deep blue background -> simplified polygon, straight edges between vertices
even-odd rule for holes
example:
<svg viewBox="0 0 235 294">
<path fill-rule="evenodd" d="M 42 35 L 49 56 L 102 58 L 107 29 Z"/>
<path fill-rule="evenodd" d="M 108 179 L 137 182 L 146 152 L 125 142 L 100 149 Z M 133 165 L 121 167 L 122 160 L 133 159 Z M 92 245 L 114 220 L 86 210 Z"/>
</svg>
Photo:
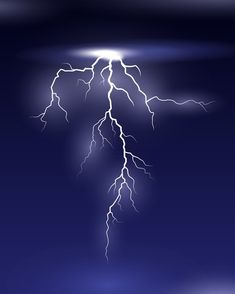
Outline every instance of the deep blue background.
<svg viewBox="0 0 235 294">
<path fill-rule="evenodd" d="M 81 178 L 76 179 L 75 165 L 80 161 L 74 154 L 69 155 L 71 137 L 66 126 L 59 132 L 49 130 L 42 135 L 29 118 L 31 109 L 38 112 L 39 108 L 29 108 L 26 101 L 32 100 L 38 72 L 42 77 L 44 69 L 49 79 L 58 67 L 47 60 L 41 63 L 26 57 L 26 53 L 44 47 L 96 44 L 119 42 L 123 44 L 130 41 L 142 43 L 161 40 L 213 42 L 233 48 L 235 40 L 233 16 L 212 15 L 208 16 L 184 15 L 177 16 L 157 13 L 106 10 L 102 7 L 89 11 L 90 3 L 81 7 L 58 9 L 46 18 L 33 22 L 1 23 L 1 124 L 0 154 L 1 159 L 0 192 L 0 293 L 18 294 L 79 293 L 167 293 L 181 284 L 199 278 L 233 278 L 235 273 L 235 195 L 234 176 L 235 172 L 234 103 L 234 92 L 235 60 L 231 55 L 219 58 L 156 63 L 142 62 L 141 66 L 151 78 L 150 84 L 159 95 L 167 97 L 176 93 L 206 94 L 208 99 L 217 100 L 216 106 L 210 107 L 209 113 L 176 110 L 171 112 L 163 111 L 157 118 L 157 129 L 154 133 L 144 125 L 143 129 L 135 130 L 141 143 L 138 150 L 148 161 L 155 163 L 152 172 L 156 180 L 152 183 L 142 179 L 144 187 L 139 187 L 140 216 L 131 212 L 129 217 L 125 216 L 125 223 L 113 228 L 110 264 L 106 264 L 103 254 L 103 227 L 106 198 L 103 181 L 100 171 L 92 171 L 92 164 Z M 159 92 L 154 82 L 154 72 L 163 84 Z M 82 125 L 75 130 L 82 132 Z M 72 157 L 75 163 L 71 165 Z"/>
</svg>

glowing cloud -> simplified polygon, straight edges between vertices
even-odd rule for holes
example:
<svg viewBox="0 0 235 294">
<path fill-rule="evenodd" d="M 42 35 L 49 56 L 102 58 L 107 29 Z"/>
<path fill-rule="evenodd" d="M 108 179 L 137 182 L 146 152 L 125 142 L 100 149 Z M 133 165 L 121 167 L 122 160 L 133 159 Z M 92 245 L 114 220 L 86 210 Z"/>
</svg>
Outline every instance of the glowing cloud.
<svg viewBox="0 0 235 294">
<path fill-rule="evenodd" d="M 90 50 L 82 51 L 81 54 L 85 56 L 96 57 L 96 58 L 101 57 L 102 59 L 109 60 L 113 60 L 113 61 L 122 59 L 124 54 L 125 53 L 118 50 L 106 49 L 92 49 Z"/>
</svg>

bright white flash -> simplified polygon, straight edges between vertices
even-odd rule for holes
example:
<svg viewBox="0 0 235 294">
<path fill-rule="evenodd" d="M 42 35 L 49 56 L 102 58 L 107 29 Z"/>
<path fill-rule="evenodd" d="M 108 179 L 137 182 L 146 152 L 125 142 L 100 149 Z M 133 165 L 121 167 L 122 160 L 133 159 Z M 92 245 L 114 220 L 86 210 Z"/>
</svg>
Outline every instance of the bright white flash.
<svg viewBox="0 0 235 294">
<path fill-rule="evenodd" d="M 123 58 L 123 52 L 120 50 L 102 49 L 94 49 L 90 50 L 86 50 L 82 51 L 82 54 L 87 56 L 94 57 L 99 58 L 97 57 L 102 57 L 102 59 L 109 60 L 119 60 Z"/>
<path fill-rule="evenodd" d="M 137 65 L 128 65 L 124 63 L 122 53 L 114 50 L 86 50 L 85 55 L 97 57 L 90 67 L 86 67 L 81 69 L 77 68 L 73 68 L 69 63 L 66 68 L 60 68 L 52 81 L 50 88 L 51 97 L 50 101 L 43 111 L 38 115 L 32 117 L 40 119 L 43 125 L 43 131 L 48 123 L 46 117 L 49 109 L 56 104 L 64 114 L 65 119 L 68 123 L 68 114 L 66 110 L 61 104 L 61 98 L 57 93 L 54 87 L 56 82 L 60 77 L 60 73 L 73 73 L 78 72 L 82 73 L 89 72 L 91 76 L 87 79 L 80 79 L 83 83 L 87 85 L 86 97 L 88 96 L 95 78 L 99 78 L 102 84 L 108 86 L 107 95 L 108 107 L 103 114 L 92 127 L 90 144 L 86 155 L 80 166 L 80 172 L 82 172 L 85 165 L 89 159 L 92 153 L 99 143 L 102 149 L 106 144 L 113 147 L 113 141 L 115 136 L 119 138 L 122 148 L 122 164 L 118 174 L 110 185 L 108 192 L 112 192 L 113 198 L 107 210 L 105 225 L 106 224 L 105 236 L 106 240 L 105 251 L 105 256 L 108 262 L 108 251 L 110 243 L 110 238 L 109 234 L 111 225 L 119 222 L 117 216 L 117 209 L 122 209 L 122 204 L 126 199 L 137 213 L 138 211 L 135 204 L 136 182 L 131 170 L 134 168 L 143 172 L 143 174 L 151 179 L 152 177 L 149 171 L 150 165 L 145 162 L 140 156 L 133 153 L 129 148 L 129 140 L 137 140 L 131 135 L 125 133 L 124 126 L 119 122 L 118 118 L 114 115 L 113 96 L 114 92 L 121 92 L 125 95 L 128 102 L 134 107 L 135 105 L 132 95 L 129 91 L 114 81 L 113 77 L 114 73 L 113 68 L 113 63 L 116 62 L 120 63 L 123 75 L 137 90 L 142 97 L 145 107 L 149 114 L 150 122 L 154 130 L 154 112 L 151 108 L 149 102 L 156 100 L 160 102 L 169 102 L 181 106 L 187 103 L 192 103 L 196 104 L 206 111 L 206 106 L 213 102 L 206 103 L 202 101 L 188 100 L 184 102 L 178 102 L 172 99 L 162 99 L 157 96 L 149 97 L 141 88 L 134 75 L 128 71 L 134 67 L 141 76 L 141 71 Z M 110 129 L 112 132 L 112 136 L 107 137 L 104 133 L 104 127 L 105 123 L 109 123 Z M 96 67 L 100 60 L 107 61 L 102 68 Z"/>
</svg>

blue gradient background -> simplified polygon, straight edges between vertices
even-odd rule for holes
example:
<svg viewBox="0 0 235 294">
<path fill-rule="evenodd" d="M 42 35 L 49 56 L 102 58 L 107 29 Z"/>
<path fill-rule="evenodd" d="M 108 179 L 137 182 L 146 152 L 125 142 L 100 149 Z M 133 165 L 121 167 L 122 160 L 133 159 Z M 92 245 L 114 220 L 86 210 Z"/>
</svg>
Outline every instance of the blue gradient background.
<svg viewBox="0 0 235 294">
<path fill-rule="evenodd" d="M 113 10 L 112 5 L 93 8 L 92 2 L 78 6 L 71 2 L 57 4 L 51 1 L 50 12 L 38 19 L 9 20 L 0 23 L 1 41 L 1 121 L 0 231 L 0 293 L 16 294 L 139 293 L 175 293 L 179 287 L 199 279 L 211 280 L 226 279 L 233 282 L 235 271 L 235 220 L 234 151 L 235 147 L 234 128 L 234 90 L 235 60 L 232 54 L 235 38 L 234 30 L 235 24 L 233 14 L 175 14 L 170 11 L 126 9 Z M 139 142 L 136 150 L 149 162 L 154 164 L 152 172 L 157 180 L 152 183 L 140 177 L 138 202 L 140 215 L 129 212 L 124 217 L 125 222 L 112 228 L 112 246 L 110 252 L 111 263 L 107 266 L 103 253 L 104 214 L 107 207 L 105 189 L 108 184 L 109 171 L 105 171 L 117 154 L 100 154 L 93 167 L 91 162 L 81 178 L 76 179 L 76 168 L 85 151 L 88 126 L 87 115 L 91 122 L 93 113 L 79 110 L 79 123 L 70 129 L 62 122 L 56 123 L 43 134 L 39 133 L 39 124 L 29 119 L 29 115 L 37 113 L 48 98 L 47 88 L 53 74 L 63 60 L 63 54 L 54 61 L 50 57 L 36 60 L 30 53 L 45 48 L 61 47 L 72 48 L 99 44 L 130 43 L 147 44 L 160 41 L 173 42 L 179 45 L 183 42 L 207 42 L 227 47 L 232 52 L 211 58 L 170 59 L 137 62 L 143 70 L 143 83 L 151 93 L 164 97 L 185 97 L 189 94 L 195 97 L 217 100 L 216 106 L 211 107 L 209 113 L 171 108 L 161 106 L 157 120 L 157 129 L 154 134 L 146 122 L 142 124 L 138 115 L 130 124 Z M 104 176 L 97 170 L 101 166 L 104 170 Z"/>
</svg>

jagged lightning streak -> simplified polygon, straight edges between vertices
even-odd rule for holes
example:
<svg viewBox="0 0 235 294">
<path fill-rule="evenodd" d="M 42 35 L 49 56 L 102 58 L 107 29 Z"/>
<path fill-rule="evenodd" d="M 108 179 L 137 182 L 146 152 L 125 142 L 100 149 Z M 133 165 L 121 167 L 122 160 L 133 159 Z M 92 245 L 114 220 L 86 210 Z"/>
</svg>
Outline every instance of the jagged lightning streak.
<svg viewBox="0 0 235 294">
<path fill-rule="evenodd" d="M 127 69 L 136 68 L 141 77 L 141 69 L 136 65 L 126 65 L 121 57 L 115 52 L 107 52 L 106 50 L 105 54 L 98 54 L 98 56 L 90 67 L 86 67 L 82 69 L 75 69 L 68 63 L 69 69 L 59 69 L 54 78 L 50 87 L 51 93 L 51 98 L 49 103 L 41 114 L 32 117 L 39 118 L 43 124 L 42 130 L 44 130 L 47 124 L 46 116 L 48 111 L 55 103 L 61 110 L 64 114 L 66 120 L 68 123 L 68 113 L 61 104 L 61 98 L 56 92 L 54 88 L 56 82 L 60 77 L 60 73 L 72 73 L 77 72 L 81 73 L 90 72 L 91 76 L 87 81 L 83 79 L 79 79 L 78 82 L 82 82 L 88 86 L 85 95 L 86 99 L 92 87 L 92 82 L 94 81 L 96 74 L 95 68 L 100 60 L 108 60 L 108 62 L 98 73 L 104 86 L 106 81 L 108 85 L 108 91 L 107 95 L 108 103 L 108 109 L 104 111 L 104 115 L 92 126 L 91 139 L 87 153 L 80 165 L 80 173 L 82 173 L 84 166 L 90 157 L 94 149 L 97 145 L 98 139 L 101 139 L 101 144 L 100 148 L 103 148 L 106 142 L 109 146 L 113 146 L 111 140 L 104 135 L 103 131 L 104 123 L 106 122 L 110 122 L 110 126 L 114 136 L 118 134 L 119 139 L 121 143 L 122 157 L 122 164 L 119 173 L 110 186 L 108 192 L 113 192 L 113 199 L 107 210 L 105 225 L 106 223 L 105 237 L 106 235 L 105 256 L 108 262 L 108 251 L 110 243 L 110 238 L 109 236 L 111 223 L 118 223 L 119 221 L 115 213 L 116 208 L 118 207 L 122 210 L 122 202 L 124 197 L 127 197 L 131 205 L 136 212 L 138 211 L 135 205 L 134 196 L 136 192 L 135 184 L 136 184 L 135 180 L 131 173 L 131 168 L 133 167 L 141 171 L 152 180 L 151 173 L 148 171 L 150 166 L 140 157 L 132 153 L 127 146 L 127 139 L 130 138 L 136 141 L 135 137 L 125 133 L 123 127 L 113 113 L 112 94 L 116 91 L 124 93 L 128 101 L 134 106 L 136 106 L 129 92 L 124 88 L 116 85 L 113 79 L 113 62 L 119 62 L 123 71 L 125 77 L 129 79 L 133 83 L 137 90 L 142 96 L 144 100 L 144 104 L 150 116 L 153 130 L 154 128 L 154 111 L 151 110 L 149 102 L 156 100 L 160 102 L 171 102 L 180 106 L 189 103 L 193 103 L 198 105 L 206 111 L 206 106 L 213 102 L 206 103 L 202 101 L 189 100 L 182 102 L 178 102 L 172 99 L 162 99 L 157 96 L 155 96 L 148 98 L 146 93 L 143 91 L 133 75 Z M 106 80 L 104 75 L 107 70 L 108 78 Z"/>
<path fill-rule="evenodd" d="M 60 78 L 60 74 L 64 72 L 65 73 L 72 73 L 77 72 L 84 73 L 88 71 L 92 73 L 92 77 L 87 81 L 80 79 L 77 81 L 81 81 L 85 84 L 88 85 L 88 89 L 85 94 L 86 98 L 91 88 L 91 83 L 93 79 L 95 74 L 94 69 L 95 66 L 101 58 L 102 57 L 98 57 L 95 61 L 91 66 L 92 67 L 86 67 L 82 69 L 74 69 L 69 63 L 65 63 L 69 66 L 69 69 L 66 69 L 60 68 L 57 72 L 50 86 L 51 97 L 50 102 L 46 107 L 43 112 L 38 115 L 34 116 L 30 116 L 33 118 L 39 118 L 43 124 L 42 130 L 43 132 L 47 125 L 47 120 L 45 120 L 48 110 L 52 107 L 55 102 L 57 105 L 61 110 L 64 113 L 65 119 L 68 123 L 69 122 L 68 118 L 68 114 L 66 110 L 61 105 L 61 99 L 59 95 L 55 92 L 54 88 L 56 81 Z"/>
</svg>

